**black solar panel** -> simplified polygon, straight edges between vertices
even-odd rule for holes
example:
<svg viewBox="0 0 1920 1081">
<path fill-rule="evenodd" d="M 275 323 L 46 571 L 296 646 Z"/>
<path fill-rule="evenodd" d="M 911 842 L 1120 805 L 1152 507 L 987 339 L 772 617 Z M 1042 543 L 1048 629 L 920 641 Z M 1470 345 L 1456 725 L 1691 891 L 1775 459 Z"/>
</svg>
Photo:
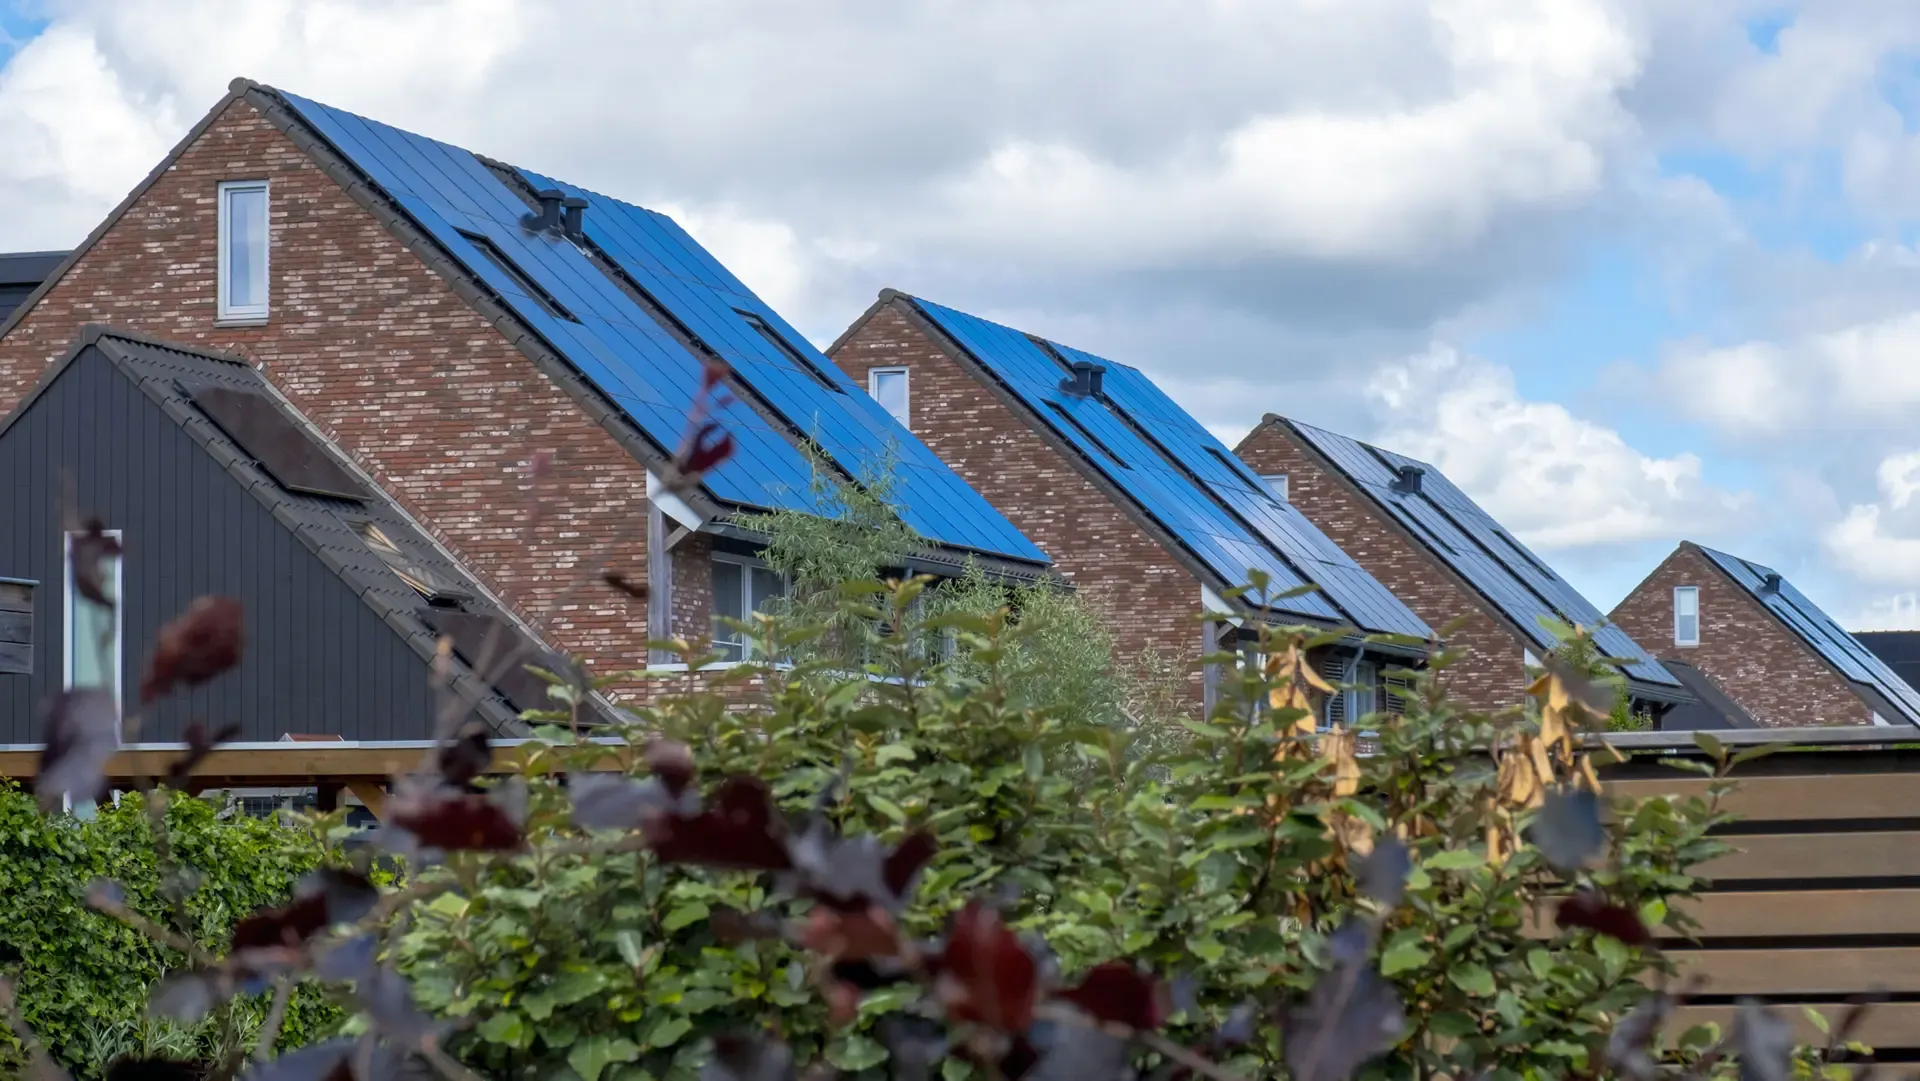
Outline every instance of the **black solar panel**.
<svg viewBox="0 0 1920 1081">
<path fill-rule="evenodd" d="M 528 664 L 556 672 L 559 668 L 555 658 L 508 623 L 492 615 L 431 607 L 418 609 L 417 615 L 436 633 L 450 639 L 454 651 L 480 679 L 487 680 L 519 710 L 548 708 L 551 701 L 547 692 L 549 684 L 527 670 Z"/>
<path fill-rule="evenodd" d="M 193 402 L 278 483 L 288 490 L 363 503 L 366 493 L 362 485 L 301 430 L 270 399 L 258 394 L 224 387 L 203 386 L 186 389 Z"/>
</svg>

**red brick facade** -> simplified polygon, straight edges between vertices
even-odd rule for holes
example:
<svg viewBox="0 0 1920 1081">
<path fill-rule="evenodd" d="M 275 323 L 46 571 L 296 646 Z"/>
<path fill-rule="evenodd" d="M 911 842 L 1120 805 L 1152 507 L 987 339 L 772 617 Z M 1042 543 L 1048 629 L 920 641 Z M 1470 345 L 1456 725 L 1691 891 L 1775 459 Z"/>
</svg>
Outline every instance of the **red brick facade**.
<svg viewBox="0 0 1920 1081">
<path fill-rule="evenodd" d="M 1611 619 L 1654 655 L 1686 662 L 1712 677 L 1724 692 L 1763 725 L 1773 727 L 1872 723 L 1872 712 L 1851 689 L 1849 683 L 1754 598 L 1690 545 L 1681 545 L 1611 613 Z M 1699 646 L 1677 647 L 1674 640 L 1673 589 L 1686 585 L 1699 589 Z"/>
<path fill-rule="evenodd" d="M 645 469 L 504 336 L 244 100 L 234 100 L 0 343 L 0 414 L 9 411 L 87 322 L 95 322 L 244 355 L 261 363 L 268 378 L 493 589 L 554 642 L 604 670 L 645 664 L 645 608 L 584 578 L 606 561 L 645 581 Z M 237 327 L 216 324 L 216 185 L 223 180 L 270 180 L 270 317 L 265 326 Z M 677 631 L 703 635 L 709 623 L 710 584 L 705 538 L 694 538 L 675 552 Z M 556 468 L 546 490 L 529 492 L 522 467 L 536 449 L 556 452 Z M 535 498 L 545 510 L 536 529 L 524 527 Z"/>
<path fill-rule="evenodd" d="M 1027 422 L 950 356 L 906 310 L 908 301 L 896 298 L 883 304 L 830 350 L 829 356 L 862 386 L 875 367 L 905 367 L 909 372 L 909 427 L 921 440 L 1053 559 L 1057 573 L 1088 597 L 1112 611 L 1122 657 L 1132 657 L 1147 649 L 1196 668 L 1191 683 L 1199 700 L 1200 582 L 1085 475 L 1080 465 L 1053 449 Z"/>
<path fill-rule="evenodd" d="M 1287 474 L 1289 502 L 1431 627 L 1446 634 L 1446 646 L 1461 657 L 1443 674 L 1451 693 L 1470 706 L 1489 710 L 1517 703 L 1525 687 L 1524 651 L 1531 646 L 1494 615 L 1491 605 L 1405 533 L 1344 477 L 1324 467 L 1284 424 L 1268 418 L 1235 448 L 1239 457 L 1261 475 Z"/>
</svg>

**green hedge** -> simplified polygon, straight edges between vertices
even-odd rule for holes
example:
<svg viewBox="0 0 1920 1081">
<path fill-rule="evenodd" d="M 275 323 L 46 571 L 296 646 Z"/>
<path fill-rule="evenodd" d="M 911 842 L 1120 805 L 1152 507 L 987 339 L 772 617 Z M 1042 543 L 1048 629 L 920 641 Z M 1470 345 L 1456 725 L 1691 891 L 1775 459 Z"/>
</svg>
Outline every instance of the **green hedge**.
<svg viewBox="0 0 1920 1081">
<path fill-rule="evenodd" d="M 146 1021 L 143 1009 L 149 989 L 164 973 L 186 965 L 186 957 L 87 907 L 84 894 L 92 880 L 109 877 L 124 886 L 130 907 L 161 923 L 167 918 L 146 810 L 138 796 L 104 807 L 89 821 L 38 814 L 30 793 L 0 784 L 0 969 L 17 976 L 25 1017 L 43 1042 L 81 1078 L 99 1077 L 118 1054 L 146 1051 L 203 1059 L 236 1042 L 250 1043 L 266 1008 L 265 995 L 240 1000 L 229 1018 L 217 1014 L 190 1030 Z M 285 902 L 298 875 L 318 864 L 323 845 L 307 831 L 235 813 L 224 816 L 212 802 L 176 797 L 168 809 L 169 833 L 177 858 L 198 880 L 186 906 L 196 939 L 223 955 L 234 923 L 261 906 Z M 305 1043 L 339 1025 L 339 1011 L 311 986 L 296 995 L 278 1043 L 283 1047 Z M 20 1056 L 18 1044 L 0 1028 L 0 1075 L 10 1075 Z"/>
</svg>

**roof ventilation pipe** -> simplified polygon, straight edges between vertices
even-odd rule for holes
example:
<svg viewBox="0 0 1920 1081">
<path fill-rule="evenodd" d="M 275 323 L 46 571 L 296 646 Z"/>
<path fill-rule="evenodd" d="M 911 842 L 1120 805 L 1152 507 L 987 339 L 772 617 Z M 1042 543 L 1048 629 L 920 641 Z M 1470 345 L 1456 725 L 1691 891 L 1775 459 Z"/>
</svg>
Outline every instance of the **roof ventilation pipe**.
<svg viewBox="0 0 1920 1081">
<path fill-rule="evenodd" d="M 1414 465 L 1402 465 L 1395 472 L 1395 478 L 1390 486 L 1393 490 L 1402 494 L 1419 494 L 1422 490 L 1422 479 L 1425 472 L 1424 468 Z"/>
<path fill-rule="evenodd" d="M 1781 586 L 1782 580 L 1780 575 L 1776 572 L 1765 574 L 1761 583 L 1761 592 L 1769 594 L 1779 593 Z"/>
<path fill-rule="evenodd" d="M 562 230 L 567 237 L 576 238 L 583 236 L 583 214 L 589 203 L 586 199 L 576 196 L 571 196 L 562 200 L 563 221 Z"/>
<path fill-rule="evenodd" d="M 1105 366 L 1082 360 L 1073 362 L 1071 366 L 1071 374 L 1061 380 L 1060 386 L 1063 391 L 1072 396 L 1082 398 L 1095 396 L 1102 393 Z"/>
<path fill-rule="evenodd" d="M 530 230 L 538 232 L 559 232 L 562 228 L 562 207 L 566 197 L 563 191 L 555 189 L 547 189 L 536 193 L 540 209 L 537 215 L 530 213 L 522 216 L 522 224 Z"/>
</svg>

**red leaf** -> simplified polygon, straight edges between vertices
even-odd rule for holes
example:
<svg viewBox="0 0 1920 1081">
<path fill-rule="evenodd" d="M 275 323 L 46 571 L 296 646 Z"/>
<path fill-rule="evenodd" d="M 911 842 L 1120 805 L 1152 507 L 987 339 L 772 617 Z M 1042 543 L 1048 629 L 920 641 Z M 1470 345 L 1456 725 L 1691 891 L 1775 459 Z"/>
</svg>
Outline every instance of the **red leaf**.
<svg viewBox="0 0 1920 1081">
<path fill-rule="evenodd" d="M 924 830 L 916 830 L 900 842 L 882 863 L 882 881 L 896 897 L 903 899 L 919 873 L 938 851 L 938 843 L 934 835 Z"/>
<path fill-rule="evenodd" d="M 169 778 L 177 784 L 193 773 L 215 747 L 238 736 L 242 730 L 238 724 L 230 723 L 210 735 L 200 721 L 190 723 L 184 734 L 188 749 L 168 770 Z"/>
<path fill-rule="evenodd" d="M 1556 916 L 1557 925 L 1562 928 L 1585 928 L 1615 938 L 1628 945 L 1639 946 L 1650 942 L 1653 938 L 1633 908 L 1610 903 L 1604 895 L 1592 890 L 1583 890 L 1565 899 L 1559 907 Z"/>
<path fill-rule="evenodd" d="M 603 583 L 632 599 L 643 602 L 648 599 L 650 590 L 647 582 L 630 580 L 626 575 L 616 571 L 607 571 L 602 576 Z"/>
<path fill-rule="evenodd" d="M 117 539 L 105 533 L 102 521 L 96 517 L 86 522 L 82 533 L 71 540 L 72 577 L 75 590 L 95 604 L 111 608 L 115 602 L 105 594 L 105 571 L 102 564 L 106 558 L 120 556 L 123 550 Z"/>
<path fill-rule="evenodd" d="M 414 835 L 422 846 L 447 850 L 508 851 L 520 849 L 524 839 L 520 828 L 503 808 L 483 794 L 439 792 L 391 802 L 390 819 L 393 825 Z"/>
<path fill-rule="evenodd" d="M 97 688 L 78 688 L 59 692 L 49 698 L 44 721 L 44 745 L 36 772 L 35 791 L 41 808 L 50 812 L 59 809 L 65 799 L 77 801 L 97 799 L 105 788 L 104 769 L 119 745 L 121 718 L 111 693 Z"/>
<path fill-rule="evenodd" d="M 1159 981 L 1125 963 L 1111 962 L 1097 966 L 1089 971 L 1077 987 L 1056 993 L 1053 997 L 1072 1003 L 1096 1019 L 1140 1030 L 1156 1030 L 1168 1017 L 1170 1002 L 1165 988 Z"/>
<path fill-rule="evenodd" d="M 294 900 L 286 906 L 262 910 L 235 924 L 232 952 L 280 947 L 296 947 L 330 925 L 355 921 L 365 916 L 379 899 L 378 890 L 364 875 L 340 869 L 323 869 L 304 878 L 297 888 Z"/>
<path fill-rule="evenodd" d="M 708 420 L 694 428 L 683 447 L 675 466 L 681 475 L 688 478 L 699 477 L 731 457 L 735 449 L 734 439 L 717 420 Z"/>
<path fill-rule="evenodd" d="M 898 925 L 891 915 L 876 906 L 860 912 L 840 912 L 825 906 L 816 906 L 811 910 L 798 935 L 799 945 L 832 961 L 862 961 L 899 956 L 902 951 Z"/>
<path fill-rule="evenodd" d="M 787 870 L 792 865 L 785 841 L 785 826 L 776 813 L 766 784 L 755 777 L 741 776 L 728 779 L 722 785 L 711 807 L 693 816 L 660 816 L 645 823 L 652 852 L 664 863 L 683 863 L 716 868 L 775 871 Z"/>
<path fill-rule="evenodd" d="M 179 686 L 190 687 L 203 683 L 238 664 L 244 643 L 243 608 L 239 601 L 225 597 L 202 596 L 193 601 L 184 613 L 162 628 L 141 687 L 141 701 L 148 704 Z"/>
<path fill-rule="evenodd" d="M 997 911 L 972 901 L 957 916 L 942 956 L 937 986 L 951 1020 L 975 1023 L 1007 1032 L 1024 1032 L 1032 1023 L 1038 992 L 1038 966 L 1012 931 L 1005 925 Z"/>
<path fill-rule="evenodd" d="M 460 729 L 454 738 L 441 744 L 436 751 L 436 765 L 442 779 L 453 788 L 464 789 L 490 768 L 493 762 L 489 728 L 481 722 L 470 721 Z"/>
</svg>

